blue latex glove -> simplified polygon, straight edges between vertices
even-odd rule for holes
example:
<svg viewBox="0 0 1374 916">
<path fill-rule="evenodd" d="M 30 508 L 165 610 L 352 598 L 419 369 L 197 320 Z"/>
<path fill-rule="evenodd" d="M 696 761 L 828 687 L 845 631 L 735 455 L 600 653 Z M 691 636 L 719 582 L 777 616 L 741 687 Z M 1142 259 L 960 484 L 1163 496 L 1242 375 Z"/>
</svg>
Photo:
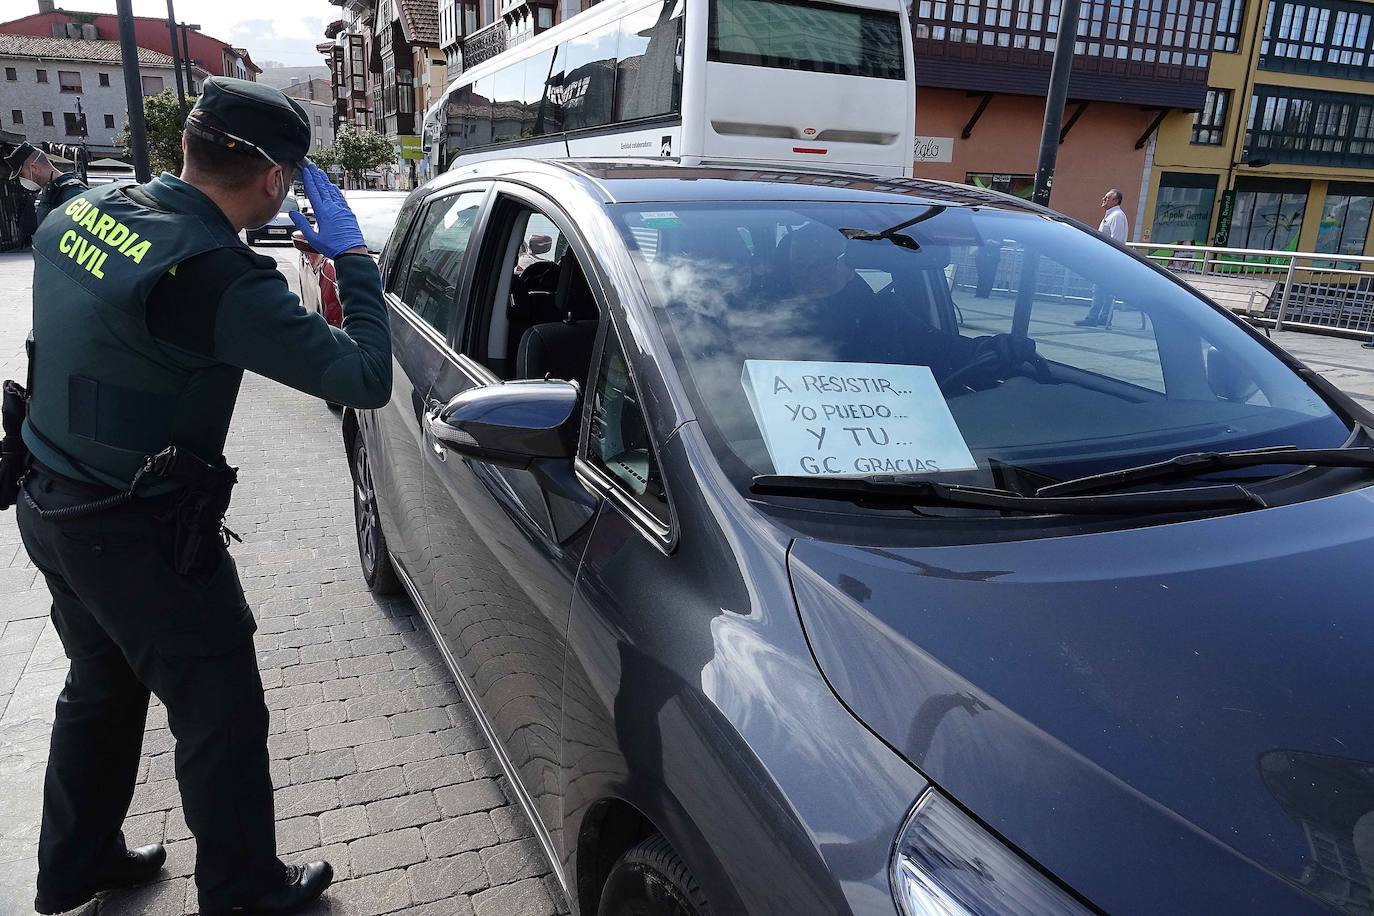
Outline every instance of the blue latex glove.
<svg viewBox="0 0 1374 916">
<path fill-rule="evenodd" d="M 365 248 L 365 242 L 356 217 L 350 209 L 341 192 L 313 162 L 306 159 L 302 176 L 304 187 L 313 208 L 316 224 L 313 228 L 304 214 L 298 211 L 290 211 L 290 218 L 311 246 L 328 258 L 333 259 L 353 248 Z"/>
</svg>

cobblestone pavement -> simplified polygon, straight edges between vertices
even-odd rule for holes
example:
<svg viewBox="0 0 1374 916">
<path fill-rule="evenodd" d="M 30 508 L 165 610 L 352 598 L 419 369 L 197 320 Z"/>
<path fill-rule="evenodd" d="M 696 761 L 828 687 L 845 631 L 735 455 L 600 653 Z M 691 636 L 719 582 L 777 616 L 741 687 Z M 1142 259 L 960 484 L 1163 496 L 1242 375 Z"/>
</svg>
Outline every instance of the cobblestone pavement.
<svg viewBox="0 0 1374 916">
<path fill-rule="evenodd" d="M 348 475 L 336 417 L 320 402 L 252 375 L 244 383 L 228 449 L 241 474 L 228 523 L 245 538 L 232 549 L 258 622 L 257 648 L 269 707 L 279 851 L 288 863 L 327 857 L 336 868 L 336 884 L 312 913 L 348 916 L 394 913 L 435 916 L 552 916 L 562 900 L 525 817 L 510 801 L 494 760 L 422 622 L 406 599 L 376 600 L 365 590 L 357 566 Z M 0 515 L 0 916 L 31 913 L 42 781 L 54 704 L 66 672 L 66 659 L 48 617 L 49 599 L 41 577 L 26 559 L 11 511 Z M 106 897 L 75 912 L 83 916 L 172 916 L 195 913 L 194 846 L 180 809 L 165 709 L 156 704 L 150 712 L 138 787 L 125 828 L 129 843 L 168 842 L 166 879 L 145 888 Z M 32 264 L 28 254 L 0 254 L 0 378 L 23 378 L 23 342 L 30 325 Z M 294 250 L 270 250 L 294 285 Z"/>
<path fill-rule="evenodd" d="M 252 376 L 246 378 L 230 442 L 231 459 L 242 471 L 229 522 L 246 540 L 232 549 L 259 621 L 258 649 L 270 709 L 280 852 L 290 862 L 326 856 L 335 864 L 340 880 L 314 912 L 351 915 L 396 913 L 438 916 L 544 916 L 558 912 L 560 899 L 522 812 L 510 804 L 495 763 L 419 618 L 405 599 L 375 601 L 361 585 L 354 546 L 348 477 L 335 416 L 313 399 Z M 48 618 L 49 599 L 41 579 L 28 562 L 10 512 L 0 515 L 0 916 L 31 913 L 42 780 L 54 703 L 65 673 L 65 658 Z M 167 880 L 84 907 L 79 916 L 194 914 L 193 845 L 180 810 L 164 709 L 155 705 L 150 714 L 140 781 L 125 830 L 131 843 L 168 842 Z M 1374 354 L 1350 340 L 1284 332 L 1274 339 L 1359 399 L 1374 406 Z M 23 341 L 30 323 L 31 261 L 27 254 L 0 254 L 0 378 L 23 378 Z M 294 284 L 293 251 L 273 251 Z"/>
</svg>

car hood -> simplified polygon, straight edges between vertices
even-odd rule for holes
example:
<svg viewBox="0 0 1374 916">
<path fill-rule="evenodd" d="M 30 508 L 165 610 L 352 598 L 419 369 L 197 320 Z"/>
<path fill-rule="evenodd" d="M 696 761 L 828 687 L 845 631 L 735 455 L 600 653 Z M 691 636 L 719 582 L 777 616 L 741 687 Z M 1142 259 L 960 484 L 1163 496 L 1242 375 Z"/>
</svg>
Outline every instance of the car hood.
<svg viewBox="0 0 1374 916">
<path fill-rule="evenodd" d="M 886 549 L 797 540 L 788 559 L 800 613 L 818 663 L 839 697 L 874 731 L 986 824 L 1095 904 L 1110 913 L 1327 912 L 1371 913 L 1374 872 L 1374 577 L 1374 489 L 1276 509 L 1126 531 L 972 546 Z"/>
</svg>

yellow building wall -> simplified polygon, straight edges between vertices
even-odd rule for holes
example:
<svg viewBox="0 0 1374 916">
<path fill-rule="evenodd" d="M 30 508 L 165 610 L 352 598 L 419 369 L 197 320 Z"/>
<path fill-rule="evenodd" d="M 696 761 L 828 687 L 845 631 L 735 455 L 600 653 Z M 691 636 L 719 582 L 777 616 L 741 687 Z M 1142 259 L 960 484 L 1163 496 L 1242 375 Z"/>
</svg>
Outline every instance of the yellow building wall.
<svg viewBox="0 0 1374 916">
<path fill-rule="evenodd" d="M 1293 179 L 1311 182 L 1298 249 L 1308 251 L 1314 250 L 1329 182 L 1374 183 L 1374 170 L 1277 163 L 1258 168 L 1240 164 L 1249 117 L 1250 99 L 1256 84 L 1370 95 L 1374 95 L 1374 82 L 1345 80 L 1257 69 L 1269 0 L 1247 2 L 1238 51 L 1213 53 L 1208 82 L 1212 88 L 1232 90 L 1231 106 L 1221 147 L 1191 144 L 1192 112 L 1174 112 L 1165 119 L 1157 133 L 1141 238 L 1148 241 L 1154 221 L 1160 181 L 1164 171 L 1217 175 L 1217 203 L 1226 189 L 1234 188 L 1237 178 Z M 1366 239 L 1364 254 L 1374 254 L 1374 230 Z M 1214 205 L 1209 238 L 1215 235 L 1219 206 Z"/>
</svg>

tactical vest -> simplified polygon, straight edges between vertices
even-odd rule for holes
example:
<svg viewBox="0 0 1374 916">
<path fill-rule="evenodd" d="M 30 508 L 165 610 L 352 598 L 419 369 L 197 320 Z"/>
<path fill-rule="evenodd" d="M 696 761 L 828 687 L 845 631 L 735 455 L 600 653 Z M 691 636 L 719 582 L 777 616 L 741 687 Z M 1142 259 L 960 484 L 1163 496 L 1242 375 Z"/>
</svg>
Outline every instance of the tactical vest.
<svg viewBox="0 0 1374 916">
<path fill-rule="evenodd" d="M 192 370 L 148 332 L 146 302 L 155 284 L 185 260 L 211 250 L 239 243 L 228 226 L 213 226 L 196 216 L 166 210 L 140 185 L 107 185 L 83 193 L 47 216 L 34 238 L 35 270 L 33 289 L 34 352 L 31 373 L 33 392 L 23 438 L 33 455 L 58 472 L 120 488 L 127 487 L 145 458 L 175 442 L 178 413 Z"/>
</svg>

